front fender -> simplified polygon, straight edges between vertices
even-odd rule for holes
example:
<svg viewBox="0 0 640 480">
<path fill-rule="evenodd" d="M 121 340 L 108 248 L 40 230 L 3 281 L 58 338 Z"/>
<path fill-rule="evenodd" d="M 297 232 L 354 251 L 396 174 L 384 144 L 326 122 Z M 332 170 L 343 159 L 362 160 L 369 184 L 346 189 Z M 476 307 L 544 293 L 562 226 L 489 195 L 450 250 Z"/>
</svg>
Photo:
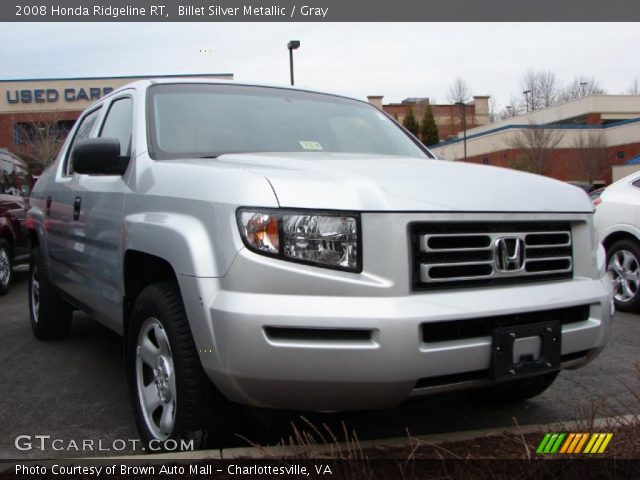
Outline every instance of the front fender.
<svg viewBox="0 0 640 480">
<path fill-rule="evenodd" d="M 607 238 L 611 235 L 617 233 L 627 233 L 631 235 L 640 241 L 640 230 L 631 225 L 625 223 L 621 223 L 612 225 L 605 229 L 600 235 L 600 240 L 603 244 Z"/>
<path fill-rule="evenodd" d="M 214 236 L 218 234 L 210 226 L 193 216 L 177 213 L 152 212 L 132 214 L 125 217 L 123 228 L 124 243 L 124 251 L 135 250 L 154 255 L 163 259 L 171 265 L 177 275 L 183 275 L 199 277 L 222 277 L 230 265 L 238 250 L 232 242 L 228 242 L 225 247 L 215 250 L 214 245 Z"/>
</svg>

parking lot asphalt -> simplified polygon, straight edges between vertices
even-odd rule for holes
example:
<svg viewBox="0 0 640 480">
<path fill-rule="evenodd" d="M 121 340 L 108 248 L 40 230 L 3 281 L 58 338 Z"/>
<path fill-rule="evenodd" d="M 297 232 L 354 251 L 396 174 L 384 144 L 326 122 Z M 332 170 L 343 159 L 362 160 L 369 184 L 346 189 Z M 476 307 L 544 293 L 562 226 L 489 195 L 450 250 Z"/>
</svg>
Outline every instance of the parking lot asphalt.
<svg viewBox="0 0 640 480">
<path fill-rule="evenodd" d="M 120 337 L 81 313 L 75 313 L 71 337 L 47 343 L 36 340 L 31 333 L 27 307 L 27 270 L 16 269 L 15 283 L 8 295 L 0 299 L 0 459 L 52 458 L 125 454 L 133 453 L 130 440 L 137 439 L 125 376 Z M 451 394 L 414 401 L 395 408 L 381 411 L 328 415 L 314 418 L 313 422 L 327 422 L 340 440 L 343 423 L 349 431 L 355 431 L 360 440 L 457 431 L 576 420 L 590 414 L 593 407 L 597 416 L 631 413 L 640 414 L 640 316 L 616 313 L 609 345 L 596 360 L 580 370 L 562 372 L 552 387 L 536 398 L 517 405 L 503 406 L 480 400 L 475 392 Z M 290 435 L 286 427 L 288 421 L 300 418 L 295 413 L 278 417 L 279 427 L 267 427 L 256 421 L 249 421 L 242 433 L 251 441 L 264 445 L 273 444 Z M 69 449 L 41 451 L 35 435 L 51 435 L 49 440 L 60 439 L 55 446 Z M 20 450 L 15 447 L 15 438 L 21 435 L 31 435 L 32 449 Z M 92 441 L 94 450 L 79 452 L 72 447 L 87 440 Z M 126 449 L 119 451 L 122 444 L 114 440 L 126 440 Z M 18 442 L 23 449 L 29 445 L 24 438 Z"/>
</svg>

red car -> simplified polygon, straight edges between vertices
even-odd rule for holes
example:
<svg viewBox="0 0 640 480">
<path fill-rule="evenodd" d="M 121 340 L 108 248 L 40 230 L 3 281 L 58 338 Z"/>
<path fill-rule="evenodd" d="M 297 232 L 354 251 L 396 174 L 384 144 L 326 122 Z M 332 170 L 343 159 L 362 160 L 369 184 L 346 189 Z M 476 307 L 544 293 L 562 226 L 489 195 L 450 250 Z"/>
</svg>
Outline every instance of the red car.
<svg viewBox="0 0 640 480">
<path fill-rule="evenodd" d="M 597 206 L 603 201 L 600 198 L 600 197 L 605 188 L 599 188 L 589 193 L 589 196 L 595 208 Z"/>
<path fill-rule="evenodd" d="M 4 294 L 9 290 L 13 274 L 13 266 L 28 263 L 29 257 L 28 239 L 24 223 L 28 206 L 28 198 L 33 184 L 33 180 L 24 162 L 3 148 L 0 152 L 0 295 Z"/>
</svg>

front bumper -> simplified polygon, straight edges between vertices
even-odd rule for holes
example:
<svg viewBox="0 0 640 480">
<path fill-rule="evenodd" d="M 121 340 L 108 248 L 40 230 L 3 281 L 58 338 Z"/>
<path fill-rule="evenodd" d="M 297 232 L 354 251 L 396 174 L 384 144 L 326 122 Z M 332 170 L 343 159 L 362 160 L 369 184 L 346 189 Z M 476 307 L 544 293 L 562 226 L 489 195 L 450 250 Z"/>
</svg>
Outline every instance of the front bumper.
<svg viewBox="0 0 640 480">
<path fill-rule="evenodd" d="M 272 408 L 321 411 L 362 410 L 393 406 L 408 398 L 491 383 L 483 372 L 490 368 L 491 336 L 425 343 L 421 334 L 422 325 L 431 322 L 451 321 L 588 305 L 588 318 L 562 326 L 562 368 L 573 368 L 591 361 L 604 346 L 609 335 L 611 311 L 611 286 L 606 276 L 598 280 L 582 278 L 547 283 L 382 297 L 352 296 L 262 294 L 225 290 L 221 279 L 181 277 L 182 291 L 203 366 L 210 377 L 226 397 L 238 403 Z M 291 335 L 290 327 L 308 329 L 307 333 L 324 329 L 324 335 L 309 334 L 298 330 Z M 238 257 L 251 256 L 251 252 L 241 252 Z"/>
</svg>

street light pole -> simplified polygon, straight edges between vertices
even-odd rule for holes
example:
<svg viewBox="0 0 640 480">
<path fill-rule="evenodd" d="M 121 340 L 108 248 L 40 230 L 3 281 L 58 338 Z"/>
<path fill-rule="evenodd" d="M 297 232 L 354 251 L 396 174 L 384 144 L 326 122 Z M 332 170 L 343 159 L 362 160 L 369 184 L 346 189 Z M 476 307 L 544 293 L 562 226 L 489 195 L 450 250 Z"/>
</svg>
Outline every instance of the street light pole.
<svg viewBox="0 0 640 480">
<path fill-rule="evenodd" d="M 467 144 L 466 123 L 466 104 L 463 102 L 456 102 L 456 105 L 460 105 L 462 108 L 463 130 L 463 139 L 464 157 L 464 161 L 467 161 Z"/>
<path fill-rule="evenodd" d="M 531 90 L 527 90 L 522 93 L 525 95 L 525 99 L 526 111 L 529 112 L 529 95 L 531 92 Z M 531 95 L 531 111 L 535 110 L 534 109 L 533 102 L 533 95 Z"/>
<path fill-rule="evenodd" d="M 586 88 L 587 84 L 587 82 L 580 82 L 580 84 L 582 92 L 582 97 L 586 96 L 585 95 Z"/>
<path fill-rule="evenodd" d="M 293 40 L 288 42 L 287 47 L 289 51 L 290 69 L 290 80 L 292 87 L 294 84 L 294 76 L 293 55 L 293 50 L 297 50 L 300 46 L 300 41 L 296 40 Z"/>
</svg>

